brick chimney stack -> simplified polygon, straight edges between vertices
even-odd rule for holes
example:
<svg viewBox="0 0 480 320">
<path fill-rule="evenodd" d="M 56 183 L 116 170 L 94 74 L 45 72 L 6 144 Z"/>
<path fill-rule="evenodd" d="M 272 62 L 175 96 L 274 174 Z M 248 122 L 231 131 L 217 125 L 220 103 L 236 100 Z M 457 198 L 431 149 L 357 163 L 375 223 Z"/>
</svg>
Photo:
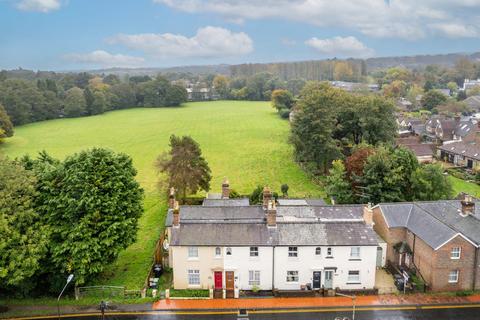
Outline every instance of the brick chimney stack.
<svg viewBox="0 0 480 320">
<path fill-rule="evenodd" d="M 264 209 L 267 209 L 268 207 L 269 201 L 273 200 L 272 199 L 272 193 L 268 186 L 265 186 L 263 190 L 263 205 Z"/>
<path fill-rule="evenodd" d="M 171 209 L 173 209 L 175 204 L 175 191 L 174 187 L 171 187 L 169 190 L 169 198 L 168 202 L 170 210 Z"/>
<path fill-rule="evenodd" d="M 364 220 L 366 224 L 371 226 L 374 224 L 373 221 L 373 210 L 372 205 L 373 204 L 369 203 L 363 207 L 363 220 Z"/>
<path fill-rule="evenodd" d="M 277 226 L 276 217 L 277 219 L 277 214 L 276 205 L 274 200 L 270 200 L 268 203 L 267 208 L 267 227 L 272 228 L 276 227 Z"/>
<path fill-rule="evenodd" d="M 226 176 L 222 184 L 222 199 L 229 199 L 230 194 L 230 190 L 228 178 L 227 180 Z"/>
<path fill-rule="evenodd" d="M 180 212 L 178 200 L 177 202 L 176 200 L 174 205 L 173 212 L 173 225 L 176 229 L 177 228 L 180 226 Z"/>
<path fill-rule="evenodd" d="M 471 196 L 469 195 L 465 195 L 464 200 L 461 201 L 461 213 L 463 216 L 467 216 L 475 213 L 475 204 L 473 201 Z"/>
</svg>

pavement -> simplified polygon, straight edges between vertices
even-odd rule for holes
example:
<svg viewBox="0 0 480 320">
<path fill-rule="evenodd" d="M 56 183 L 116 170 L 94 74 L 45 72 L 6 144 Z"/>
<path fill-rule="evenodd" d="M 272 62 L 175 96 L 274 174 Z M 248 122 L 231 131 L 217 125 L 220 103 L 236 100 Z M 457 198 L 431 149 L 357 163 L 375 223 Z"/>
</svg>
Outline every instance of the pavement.
<svg viewBox="0 0 480 320">
<path fill-rule="evenodd" d="M 344 297 L 302 297 L 300 298 L 253 298 L 231 299 L 191 300 L 180 300 L 166 299 L 155 302 L 152 307 L 153 310 L 173 311 L 184 310 L 230 310 L 247 309 L 251 310 L 272 309 L 311 308 L 319 308 L 352 307 L 352 299 Z M 414 294 L 410 295 L 401 295 L 357 296 L 354 304 L 358 307 L 385 307 L 390 306 L 397 307 L 401 306 L 436 305 L 463 305 L 480 304 L 480 295 L 475 295 L 463 297 L 444 295 Z"/>
</svg>

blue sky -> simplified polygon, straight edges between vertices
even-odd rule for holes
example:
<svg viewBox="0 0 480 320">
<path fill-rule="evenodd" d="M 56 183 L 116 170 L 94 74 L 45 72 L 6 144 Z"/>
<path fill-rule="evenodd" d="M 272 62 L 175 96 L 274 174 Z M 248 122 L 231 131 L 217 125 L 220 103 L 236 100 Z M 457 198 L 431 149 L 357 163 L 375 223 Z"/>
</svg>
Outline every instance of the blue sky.
<svg viewBox="0 0 480 320">
<path fill-rule="evenodd" d="M 111 67 L 161 67 L 181 65 L 285 61 L 330 58 L 388 56 L 480 51 L 480 0 L 338 0 L 334 1 L 326 0 L 0 0 L 0 69 L 23 68 L 47 70 L 69 70 Z"/>
</svg>

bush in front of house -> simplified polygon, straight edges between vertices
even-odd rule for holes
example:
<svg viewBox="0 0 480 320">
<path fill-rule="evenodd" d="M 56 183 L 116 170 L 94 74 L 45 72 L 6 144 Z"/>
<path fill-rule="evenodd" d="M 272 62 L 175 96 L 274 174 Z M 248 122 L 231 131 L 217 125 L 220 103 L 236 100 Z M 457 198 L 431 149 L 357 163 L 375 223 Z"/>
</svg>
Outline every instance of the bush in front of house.
<svg viewBox="0 0 480 320">
<path fill-rule="evenodd" d="M 209 298 L 209 290 L 207 289 L 188 289 L 182 290 L 170 289 L 170 297 L 183 297 L 188 298 L 205 297 Z"/>
</svg>

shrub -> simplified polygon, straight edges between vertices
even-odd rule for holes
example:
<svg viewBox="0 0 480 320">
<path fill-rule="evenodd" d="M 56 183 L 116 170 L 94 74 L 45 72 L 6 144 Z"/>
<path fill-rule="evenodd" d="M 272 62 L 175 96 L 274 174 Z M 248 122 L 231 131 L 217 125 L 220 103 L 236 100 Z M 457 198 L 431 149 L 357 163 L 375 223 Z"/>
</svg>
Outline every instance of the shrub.
<svg viewBox="0 0 480 320">
<path fill-rule="evenodd" d="M 194 289 L 178 290 L 174 289 L 170 289 L 170 296 L 173 297 L 209 297 L 209 290 L 204 289 L 200 289 L 196 290 Z"/>
<path fill-rule="evenodd" d="M 283 108 L 278 111 L 278 112 L 281 118 L 286 119 L 288 119 L 290 114 L 290 110 L 288 109 Z"/>
</svg>

